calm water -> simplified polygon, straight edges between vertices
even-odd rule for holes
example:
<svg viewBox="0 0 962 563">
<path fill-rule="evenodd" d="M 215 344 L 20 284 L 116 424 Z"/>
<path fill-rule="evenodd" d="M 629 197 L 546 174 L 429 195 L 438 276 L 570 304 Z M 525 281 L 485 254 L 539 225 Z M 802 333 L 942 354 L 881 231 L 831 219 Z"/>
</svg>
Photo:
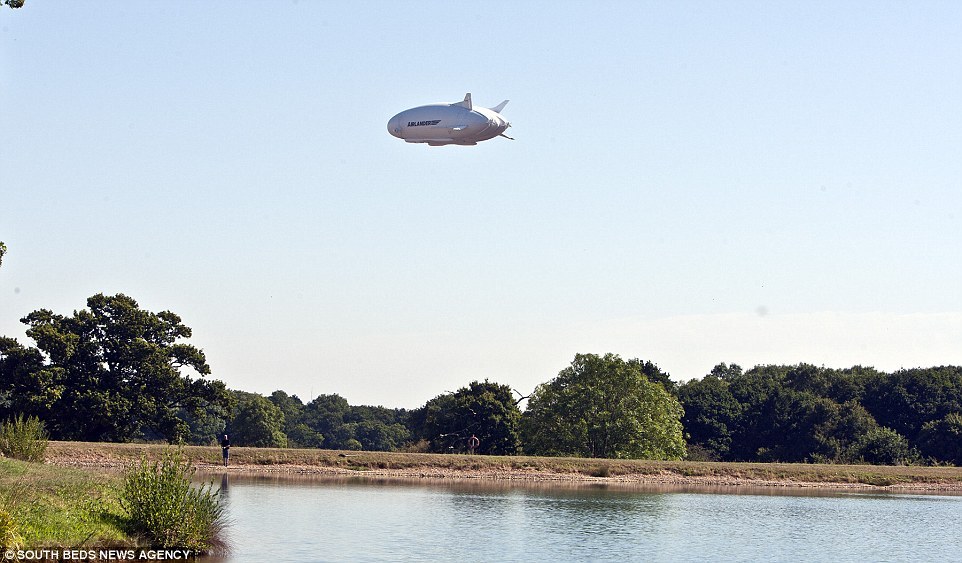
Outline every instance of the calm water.
<svg viewBox="0 0 962 563">
<path fill-rule="evenodd" d="M 231 476 L 226 488 L 233 555 L 215 562 L 318 561 L 904 561 L 962 561 L 962 496 L 871 494 L 804 494 L 755 490 L 746 495 L 685 490 L 618 487 L 386 481 L 359 479 L 270 480 Z"/>
</svg>

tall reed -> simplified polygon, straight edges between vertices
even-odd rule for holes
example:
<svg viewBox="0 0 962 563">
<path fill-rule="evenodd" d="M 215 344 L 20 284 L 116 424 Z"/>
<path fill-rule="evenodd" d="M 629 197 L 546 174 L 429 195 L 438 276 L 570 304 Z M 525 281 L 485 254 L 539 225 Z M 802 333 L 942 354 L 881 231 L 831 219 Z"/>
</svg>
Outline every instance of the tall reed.
<svg viewBox="0 0 962 563">
<path fill-rule="evenodd" d="M 15 418 L 10 419 L 0 425 L 0 453 L 8 457 L 33 462 L 44 462 L 45 453 L 48 446 L 49 438 L 42 421 L 35 417 L 24 418 L 22 413 Z"/>
<path fill-rule="evenodd" d="M 190 482 L 196 470 L 186 461 L 181 449 L 166 449 L 159 461 L 149 462 L 144 454 L 138 466 L 127 472 L 121 497 L 121 504 L 128 514 L 131 532 L 142 537 L 154 548 L 181 548 L 201 552 L 225 550 L 222 534 L 225 523 L 224 508 L 220 501 L 219 492 L 212 490 L 212 483 L 195 488 Z"/>
</svg>

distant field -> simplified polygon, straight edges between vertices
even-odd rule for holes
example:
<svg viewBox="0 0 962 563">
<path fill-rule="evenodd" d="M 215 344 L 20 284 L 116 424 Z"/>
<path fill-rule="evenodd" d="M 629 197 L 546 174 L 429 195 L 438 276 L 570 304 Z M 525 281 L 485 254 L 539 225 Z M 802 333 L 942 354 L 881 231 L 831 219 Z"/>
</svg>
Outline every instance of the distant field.
<svg viewBox="0 0 962 563">
<path fill-rule="evenodd" d="M 858 485 L 962 491 L 962 467 L 940 467 L 715 462 L 624 460 L 519 456 L 496 456 L 261 448 L 232 447 L 230 471 L 310 473 L 314 472 L 365 473 L 420 477 L 525 479 L 532 480 L 594 480 L 731 485 L 744 484 L 780 486 L 802 485 L 847 486 Z M 47 452 L 48 463 L 67 466 L 117 468 L 138 461 L 143 454 L 156 459 L 166 446 L 162 445 L 67 442 L 51 442 Z M 221 452 L 219 447 L 185 446 L 184 455 L 201 469 L 219 471 Z"/>
</svg>

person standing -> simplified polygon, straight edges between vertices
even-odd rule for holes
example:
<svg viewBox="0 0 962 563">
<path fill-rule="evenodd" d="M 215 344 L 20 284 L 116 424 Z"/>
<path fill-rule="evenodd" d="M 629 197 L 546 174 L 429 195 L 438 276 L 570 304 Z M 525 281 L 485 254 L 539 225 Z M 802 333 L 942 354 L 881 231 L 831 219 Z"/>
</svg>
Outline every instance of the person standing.
<svg viewBox="0 0 962 563">
<path fill-rule="evenodd" d="M 224 467 L 228 466 L 229 458 L 230 441 L 227 434 L 224 434 L 221 443 Z"/>
</svg>

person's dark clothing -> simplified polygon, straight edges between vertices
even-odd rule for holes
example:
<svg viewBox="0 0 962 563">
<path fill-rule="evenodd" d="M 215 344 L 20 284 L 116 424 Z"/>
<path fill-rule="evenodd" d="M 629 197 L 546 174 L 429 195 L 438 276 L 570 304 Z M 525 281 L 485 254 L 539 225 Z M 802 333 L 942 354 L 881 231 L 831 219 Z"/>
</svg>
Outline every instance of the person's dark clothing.
<svg viewBox="0 0 962 563">
<path fill-rule="evenodd" d="M 221 441 L 223 459 L 224 461 L 224 465 L 227 466 L 229 457 L 230 442 L 226 435 Z"/>
</svg>

